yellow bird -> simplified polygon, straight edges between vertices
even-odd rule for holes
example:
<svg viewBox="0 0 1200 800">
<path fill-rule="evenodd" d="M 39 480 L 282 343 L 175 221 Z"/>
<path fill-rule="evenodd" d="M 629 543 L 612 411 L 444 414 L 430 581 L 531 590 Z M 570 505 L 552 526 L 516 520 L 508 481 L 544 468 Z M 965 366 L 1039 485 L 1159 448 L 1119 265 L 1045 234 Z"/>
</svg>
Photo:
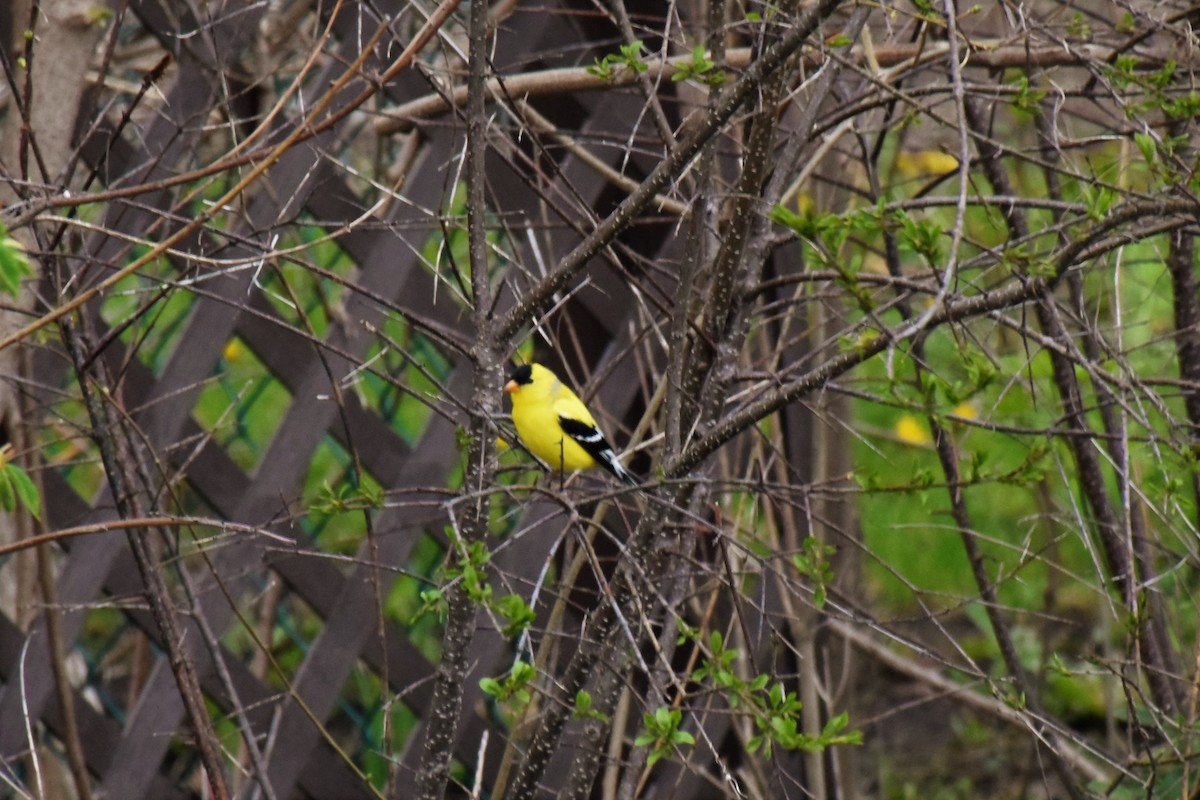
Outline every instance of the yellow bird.
<svg viewBox="0 0 1200 800">
<path fill-rule="evenodd" d="M 639 486 L 638 479 L 622 466 L 585 405 L 571 389 L 562 383 L 551 370 L 535 363 L 516 367 L 503 390 L 511 396 L 513 405 L 512 418 L 521 441 L 532 454 L 555 469 L 565 472 L 571 472 L 599 466 L 631 486 Z"/>
</svg>

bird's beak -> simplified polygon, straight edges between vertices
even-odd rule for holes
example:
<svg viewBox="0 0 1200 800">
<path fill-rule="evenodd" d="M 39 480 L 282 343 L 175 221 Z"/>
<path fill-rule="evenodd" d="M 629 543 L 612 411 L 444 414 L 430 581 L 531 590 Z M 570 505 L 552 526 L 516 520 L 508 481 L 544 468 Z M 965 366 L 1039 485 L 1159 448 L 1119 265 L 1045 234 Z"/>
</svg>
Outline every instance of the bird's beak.
<svg viewBox="0 0 1200 800">
<path fill-rule="evenodd" d="M 512 394 L 520 391 L 520 385 L 514 380 L 510 380 L 504 385 L 503 391 L 506 393 Z"/>
</svg>

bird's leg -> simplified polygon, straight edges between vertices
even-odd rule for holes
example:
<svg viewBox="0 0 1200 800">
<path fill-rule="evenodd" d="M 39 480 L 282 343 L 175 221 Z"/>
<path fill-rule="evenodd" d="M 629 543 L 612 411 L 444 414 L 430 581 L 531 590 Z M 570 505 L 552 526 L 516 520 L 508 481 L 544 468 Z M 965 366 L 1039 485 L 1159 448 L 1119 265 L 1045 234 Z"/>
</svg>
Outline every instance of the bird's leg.
<svg viewBox="0 0 1200 800">
<path fill-rule="evenodd" d="M 560 467 L 559 471 L 560 481 L 560 493 L 564 490 L 565 476 L 565 438 L 560 438 Z"/>
</svg>

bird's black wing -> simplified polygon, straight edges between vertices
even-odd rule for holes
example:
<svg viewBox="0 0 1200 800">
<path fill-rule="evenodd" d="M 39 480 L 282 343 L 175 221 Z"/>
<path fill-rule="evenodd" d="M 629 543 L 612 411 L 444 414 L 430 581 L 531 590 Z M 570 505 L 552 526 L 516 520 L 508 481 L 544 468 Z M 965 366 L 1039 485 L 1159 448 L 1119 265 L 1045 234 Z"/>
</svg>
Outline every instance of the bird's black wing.
<svg viewBox="0 0 1200 800">
<path fill-rule="evenodd" d="M 615 453 L 598 428 L 575 419 L 559 416 L 561 429 L 599 463 L 599 465 L 627 484 L 633 486 L 638 486 L 639 482 L 635 476 L 623 467 L 617 459 Z"/>
</svg>

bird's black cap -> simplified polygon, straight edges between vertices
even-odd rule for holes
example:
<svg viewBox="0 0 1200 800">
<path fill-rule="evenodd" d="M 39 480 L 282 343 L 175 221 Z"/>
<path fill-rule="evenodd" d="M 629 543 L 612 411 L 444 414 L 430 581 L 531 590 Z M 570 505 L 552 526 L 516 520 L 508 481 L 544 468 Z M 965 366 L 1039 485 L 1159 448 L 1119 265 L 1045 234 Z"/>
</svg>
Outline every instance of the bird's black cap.
<svg viewBox="0 0 1200 800">
<path fill-rule="evenodd" d="M 532 382 L 532 366 L 527 364 L 517 367 L 511 374 L 509 379 L 519 385 L 527 385 Z"/>
</svg>

